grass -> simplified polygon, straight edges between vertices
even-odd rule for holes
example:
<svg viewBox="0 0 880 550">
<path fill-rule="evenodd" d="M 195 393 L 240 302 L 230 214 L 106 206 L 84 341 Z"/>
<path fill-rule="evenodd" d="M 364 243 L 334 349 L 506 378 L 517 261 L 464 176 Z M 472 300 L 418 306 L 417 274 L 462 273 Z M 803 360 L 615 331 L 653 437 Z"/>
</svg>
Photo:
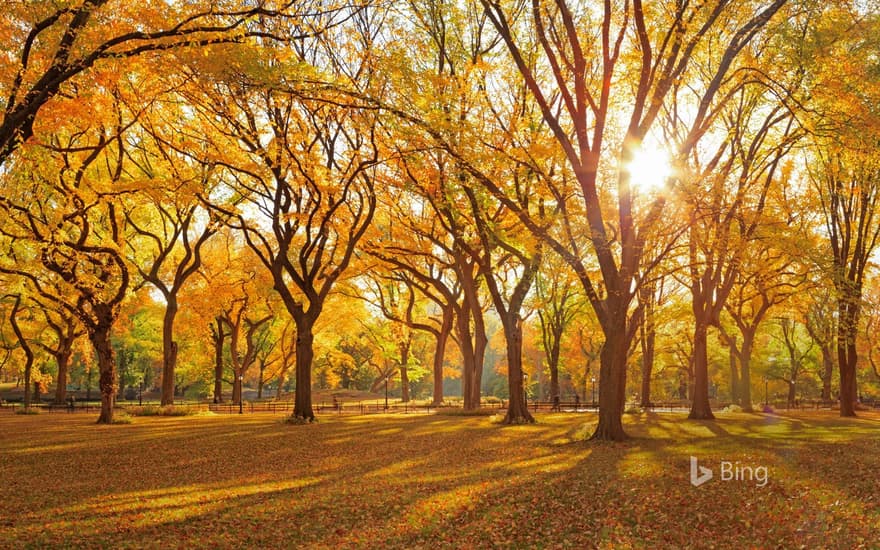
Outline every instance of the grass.
<svg viewBox="0 0 880 550">
<path fill-rule="evenodd" d="M 717 422 L 690 422 L 678 415 L 630 414 L 624 418 L 634 439 L 622 444 L 584 442 L 593 414 L 541 414 L 537 425 L 499 426 L 486 417 L 406 416 L 325 416 L 316 424 L 290 427 L 271 415 L 138 418 L 129 425 L 96 426 L 91 415 L 0 416 L 0 478 L 4 497 L 0 501 L 0 547 L 363 548 L 698 548 L 805 547 L 876 548 L 880 537 L 880 439 L 880 415 L 870 412 L 855 420 L 842 420 L 827 412 L 784 415 L 719 414 Z M 721 460 L 768 468 L 769 480 L 764 488 L 751 481 L 724 481 L 718 478 Z M 688 481 L 690 455 L 715 471 L 715 479 L 695 488 Z"/>
</svg>

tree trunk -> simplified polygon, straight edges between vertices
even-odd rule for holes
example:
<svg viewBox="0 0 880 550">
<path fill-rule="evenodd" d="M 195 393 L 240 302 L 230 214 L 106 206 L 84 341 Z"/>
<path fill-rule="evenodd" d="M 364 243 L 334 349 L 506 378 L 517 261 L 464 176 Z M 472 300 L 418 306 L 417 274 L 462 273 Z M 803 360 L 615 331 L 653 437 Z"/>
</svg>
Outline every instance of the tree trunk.
<svg viewBox="0 0 880 550">
<path fill-rule="evenodd" d="M 709 402 L 708 381 L 708 360 L 707 341 L 708 323 L 698 312 L 695 316 L 695 322 L 693 352 L 694 384 L 693 399 L 689 419 L 708 420 L 715 419 Z"/>
<path fill-rule="evenodd" d="M 522 361 L 522 336 L 521 321 L 516 313 L 508 314 L 502 319 L 505 334 L 508 368 L 508 382 L 509 392 L 508 409 L 504 421 L 507 424 L 535 423 L 534 417 L 529 413 L 524 393 Z"/>
<path fill-rule="evenodd" d="M 454 317 L 454 311 L 451 307 L 443 310 L 442 324 L 439 331 L 436 336 L 436 343 L 433 361 L 433 393 L 432 406 L 440 406 L 443 402 L 443 371 L 446 346 L 452 329 Z"/>
<path fill-rule="evenodd" d="M 856 416 L 855 406 L 856 400 L 856 366 L 857 358 L 855 344 L 851 344 L 844 342 L 838 342 L 838 355 L 840 379 L 840 415 L 843 417 L 852 417 Z"/>
<path fill-rule="evenodd" d="M 214 345 L 214 378 L 213 403 L 223 403 L 222 384 L 222 380 L 224 368 L 223 359 L 223 348 L 226 334 L 223 331 L 222 323 L 219 318 L 216 321 L 216 330 L 212 327 L 212 338 Z"/>
<path fill-rule="evenodd" d="M 550 376 L 550 399 L 555 402 L 560 396 L 559 371 L 559 366 L 561 347 L 562 328 L 561 324 L 552 328 L 552 341 L 549 352 L 547 355 L 548 364 L 548 368 Z"/>
<path fill-rule="evenodd" d="M 312 323 L 307 317 L 301 317 L 296 320 L 297 335 L 296 339 L 295 376 L 296 384 L 294 410 L 292 414 L 292 418 L 314 421 L 315 417 L 313 410 L 311 396 L 311 371 L 313 355 L 313 340 Z"/>
<path fill-rule="evenodd" d="M 409 384 L 407 367 L 409 359 L 411 342 L 411 337 L 400 344 L 400 362 L 399 369 L 401 389 L 401 402 L 406 403 L 410 402 L 409 388 Z"/>
<path fill-rule="evenodd" d="M 740 387 L 741 406 L 744 412 L 754 412 L 751 393 L 750 366 L 751 355 L 754 343 L 754 334 L 745 334 L 743 344 L 739 355 L 741 380 Z"/>
<path fill-rule="evenodd" d="M 233 371 L 232 404 L 237 405 L 242 402 L 242 376 L 241 371 Z"/>
<path fill-rule="evenodd" d="M 480 406 L 481 382 L 485 352 L 488 341 L 483 320 L 481 307 L 478 295 L 477 280 L 472 270 L 472 266 L 465 260 L 459 258 L 458 263 L 461 267 L 459 271 L 464 298 L 459 313 L 458 326 L 463 358 L 462 393 L 465 410 L 477 410 Z M 473 332 L 469 325 L 473 318 Z"/>
<path fill-rule="evenodd" d="M 821 346 L 823 366 L 822 384 L 822 392 L 821 397 L 823 401 L 830 401 L 832 397 L 831 392 L 831 385 L 833 374 L 834 363 L 832 350 L 830 346 L 823 344 Z"/>
<path fill-rule="evenodd" d="M 174 401 L 174 382 L 175 372 L 178 350 L 178 344 L 174 340 L 173 326 L 178 308 L 176 296 L 170 295 L 166 295 L 167 303 L 163 320 L 163 365 L 162 374 L 161 405 L 173 405 Z"/>
<path fill-rule="evenodd" d="M 626 309 L 622 311 L 614 313 L 614 317 L 608 321 L 614 324 L 603 331 L 606 337 L 600 354 L 599 393 L 599 415 L 597 427 L 590 438 L 594 440 L 622 441 L 628 438 L 622 424 L 622 415 L 624 407 L 624 397 L 626 378 L 626 365 L 628 346 L 626 335 Z"/>
<path fill-rule="evenodd" d="M 59 405 L 63 405 L 66 400 L 66 389 L 68 382 L 68 377 L 72 352 L 71 346 L 65 342 L 58 344 L 61 346 L 56 354 L 54 354 L 58 369 L 56 381 L 56 389 L 54 399 L 54 404 Z"/>
<path fill-rule="evenodd" d="M 729 337 L 729 355 L 730 377 L 730 385 L 731 399 L 732 403 L 738 404 L 742 405 L 740 393 L 740 389 L 741 385 L 739 373 L 737 367 L 737 352 L 736 348 L 737 342 L 736 335 Z"/>
<path fill-rule="evenodd" d="M 24 370 L 24 405 L 25 409 L 29 409 L 31 402 L 31 391 L 30 384 L 34 355 L 33 351 L 27 340 L 24 336 L 18 323 L 17 315 L 20 310 L 21 299 L 20 295 L 14 295 L 15 302 L 10 315 L 10 323 L 20 345 L 26 356 L 26 360 Z"/>
<path fill-rule="evenodd" d="M 796 381 L 794 380 L 787 381 L 788 385 L 788 390 L 787 403 L 789 408 L 795 407 L 794 406 L 796 398 Z"/>
<path fill-rule="evenodd" d="M 113 321 L 102 323 L 89 332 L 89 336 L 97 356 L 100 377 L 99 384 L 101 395 L 101 411 L 97 423 L 102 424 L 112 424 L 117 388 L 117 381 L 114 351 L 110 341 L 110 332 Z"/>
<path fill-rule="evenodd" d="M 653 370 L 655 355 L 655 343 L 656 333 L 654 326 L 653 315 L 651 314 L 645 318 L 645 324 L 642 336 L 641 394 L 641 407 L 648 408 L 651 406 L 651 379 Z M 648 311 L 653 312 L 653 307 Z"/>
<path fill-rule="evenodd" d="M 857 296 L 846 295 L 839 298 L 838 305 L 839 318 L 837 343 L 838 361 L 838 367 L 840 379 L 840 416 L 845 417 L 852 417 L 856 416 L 855 406 L 857 398 L 856 369 L 858 357 L 856 347 L 856 340 L 859 316 L 858 309 L 858 301 L 861 297 L 859 292 Z"/>
</svg>

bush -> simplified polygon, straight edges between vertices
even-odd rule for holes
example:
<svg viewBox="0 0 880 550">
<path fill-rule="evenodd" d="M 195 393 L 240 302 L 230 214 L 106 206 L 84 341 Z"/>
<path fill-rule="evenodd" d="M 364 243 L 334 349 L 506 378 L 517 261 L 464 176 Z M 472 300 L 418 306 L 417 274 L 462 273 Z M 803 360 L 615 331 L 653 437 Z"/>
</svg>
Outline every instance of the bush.
<svg viewBox="0 0 880 550">
<path fill-rule="evenodd" d="M 21 409 L 17 409 L 14 414 L 25 415 L 36 415 L 40 414 L 40 410 L 36 408 L 25 408 Z"/>
<path fill-rule="evenodd" d="M 762 412 L 765 413 L 771 414 L 775 413 L 775 411 L 771 405 L 765 404 L 762 408 Z"/>
<path fill-rule="evenodd" d="M 444 407 L 436 409 L 435 414 L 443 416 L 493 416 L 498 412 L 498 408 L 493 408 L 489 409 L 485 408 L 481 408 L 476 410 L 466 410 L 462 408 L 454 407 Z"/>
<path fill-rule="evenodd" d="M 641 414 L 644 412 L 642 408 L 637 405 L 630 405 L 624 412 L 624 414 L 635 415 Z"/>
<path fill-rule="evenodd" d="M 176 407 L 172 405 L 163 406 L 147 405 L 145 406 L 132 407 L 128 409 L 128 413 L 132 416 L 168 416 L 173 417 L 198 415 L 199 411 L 185 407 Z"/>
<path fill-rule="evenodd" d="M 133 418 L 129 414 L 121 413 L 115 413 L 111 424 L 118 425 L 125 425 L 133 423 Z"/>
<path fill-rule="evenodd" d="M 742 412 L 742 407 L 736 404 L 730 404 L 723 409 L 723 412 Z"/>
</svg>

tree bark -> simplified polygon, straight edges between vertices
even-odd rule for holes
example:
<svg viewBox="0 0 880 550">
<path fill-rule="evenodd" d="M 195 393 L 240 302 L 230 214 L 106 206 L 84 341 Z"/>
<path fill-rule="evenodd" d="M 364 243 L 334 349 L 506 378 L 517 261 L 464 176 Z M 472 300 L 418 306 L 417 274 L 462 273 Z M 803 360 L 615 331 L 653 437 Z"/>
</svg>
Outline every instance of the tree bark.
<svg viewBox="0 0 880 550">
<path fill-rule="evenodd" d="M 505 334 L 508 368 L 508 378 L 509 394 L 508 407 L 504 423 L 513 424 L 534 423 L 535 419 L 528 410 L 523 388 L 522 349 L 522 328 L 518 313 L 509 313 L 503 316 L 502 321 Z"/>
<path fill-rule="evenodd" d="M 845 417 L 856 417 L 857 388 L 856 369 L 858 357 L 856 345 L 859 317 L 859 302 L 861 298 L 861 290 L 844 288 L 844 293 L 838 300 L 838 328 L 837 341 L 838 367 L 840 379 L 840 416 Z"/>
<path fill-rule="evenodd" d="M 219 317 L 215 319 L 216 327 L 213 324 L 211 325 L 212 339 L 214 346 L 214 378 L 213 403 L 223 403 L 222 384 L 222 380 L 224 368 L 223 357 L 223 348 L 226 334 L 223 330 L 222 322 Z"/>
<path fill-rule="evenodd" d="M 233 373 L 232 401 L 232 404 L 237 405 L 242 402 L 242 374 L 240 370 L 234 370 Z"/>
<path fill-rule="evenodd" d="M 695 317 L 694 342 L 693 352 L 694 356 L 694 388 L 693 399 L 689 419 L 710 420 L 714 418 L 709 401 L 708 382 L 708 368 L 707 341 L 708 323 L 697 311 Z"/>
<path fill-rule="evenodd" d="M 446 346 L 453 326 L 454 316 L 454 308 L 444 308 L 442 320 L 440 329 L 436 336 L 436 340 L 435 351 L 433 361 L 433 393 L 432 406 L 440 406 L 443 402 L 443 371 Z"/>
<path fill-rule="evenodd" d="M 117 377 L 114 351 L 110 339 L 110 333 L 112 321 L 101 323 L 89 331 L 89 337 L 97 355 L 100 378 L 99 383 L 101 395 L 101 410 L 97 424 L 111 424 L 113 420 L 117 387 Z"/>
<path fill-rule="evenodd" d="M 740 366 L 741 386 L 740 391 L 741 405 L 744 412 L 754 412 L 751 393 L 750 368 L 750 363 L 754 341 L 754 333 L 748 333 L 744 335 L 743 344 L 739 356 Z"/>
<path fill-rule="evenodd" d="M 641 382 L 641 406 L 647 408 L 651 406 L 651 379 L 653 370 L 655 355 L 655 342 L 656 334 L 653 317 L 653 308 L 651 308 L 649 313 L 646 317 L 641 342 L 642 349 Z"/>
<path fill-rule="evenodd" d="M 56 380 L 56 389 L 54 399 L 54 404 L 59 405 L 65 404 L 70 363 L 70 359 L 72 354 L 72 349 L 68 348 L 64 350 L 59 350 L 55 357 L 58 369 Z"/>
<path fill-rule="evenodd" d="M 315 421 L 311 397 L 311 369 L 314 352 L 313 347 L 314 336 L 312 330 L 312 324 L 305 316 L 295 320 L 297 329 L 296 346 L 295 380 L 296 381 L 294 410 L 291 417 L 310 421 Z"/>
<path fill-rule="evenodd" d="M 34 355 L 32 348 L 23 334 L 17 320 L 18 311 L 20 311 L 21 299 L 21 295 L 14 295 L 15 302 L 10 314 L 10 323 L 22 349 L 25 353 L 26 359 L 24 370 L 24 399 L 23 403 L 26 410 L 31 406 L 31 378 Z"/>
<path fill-rule="evenodd" d="M 401 388 L 401 402 L 406 403 L 410 402 L 408 373 L 407 368 L 410 352 L 411 339 L 407 339 L 407 341 L 400 343 L 400 364 L 399 369 Z"/>
<path fill-rule="evenodd" d="M 737 364 L 736 336 L 731 336 L 728 343 L 729 349 L 730 384 L 731 399 L 732 403 L 743 405 L 740 399 L 740 390 L 741 384 Z"/>
<path fill-rule="evenodd" d="M 178 344 L 174 340 L 174 332 L 173 328 L 175 319 L 178 309 L 177 299 L 175 295 L 166 293 L 166 298 L 167 302 L 165 312 L 163 319 L 163 366 L 162 373 L 161 406 L 173 405 L 174 401 L 174 379 L 178 350 Z"/>
<path fill-rule="evenodd" d="M 626 316 L 624 311 L 622 315 L 616 315 L 614 321 L 619 329 L 605 331 L 606 339 L 600 354 L 599 399 L 599 415 L 597 427 L 590 438 L 596 440 L 622 441 L 628 438 L 622 424 L 622 415 L 624 407 L 624 397 L 626 378 L 626 365 L 628 346 L 626 336 Z"/>
</svg>

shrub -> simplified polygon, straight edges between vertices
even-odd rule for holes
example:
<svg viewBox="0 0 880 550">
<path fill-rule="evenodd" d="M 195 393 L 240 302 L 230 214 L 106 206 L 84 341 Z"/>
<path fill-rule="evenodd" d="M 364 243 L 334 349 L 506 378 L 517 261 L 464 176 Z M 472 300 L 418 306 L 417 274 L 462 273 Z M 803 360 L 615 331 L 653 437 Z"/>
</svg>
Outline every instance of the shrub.
<svg viewBox="0 0 880 550">
<path fill-rule="evenodd" d="M 25 415 L 36 415 L 40 414 L 40 410 L 36 408 L 25 408 L 21 409 L 17 409 L 14 414 Z"/>
<path fill-rule="evenodd" d="M 129 414 L 121 413 L 115 413 L 111 424 L 118 425 L 125 425 L 133 423 L 133 418 Z"/>
<path fill-rule="evenodd" d="M 742 407 L 736 404 L 730 404 L 723 409 L 724 412 L 742 412 Z"/>
<path fill-rule="evenodd" d="M 149 405 L 144 406 L 134 407 L 128 409 L 128 413 L 133 416 L 192 416 L 198 414 L 200 411 L 192 409 L 188 407 L 176 407 L 172 405 L 161 406 Z"/>
<path fill-rule="evenodd" d="M 436 409 L 435 414 L 443 416 L 493 416 L 498 412 L 498 408 L 490 408 L 492 409 L 483 408 L 472 410 L 467 410 L 455 407 L 444 407 Z"/>
</svg>

